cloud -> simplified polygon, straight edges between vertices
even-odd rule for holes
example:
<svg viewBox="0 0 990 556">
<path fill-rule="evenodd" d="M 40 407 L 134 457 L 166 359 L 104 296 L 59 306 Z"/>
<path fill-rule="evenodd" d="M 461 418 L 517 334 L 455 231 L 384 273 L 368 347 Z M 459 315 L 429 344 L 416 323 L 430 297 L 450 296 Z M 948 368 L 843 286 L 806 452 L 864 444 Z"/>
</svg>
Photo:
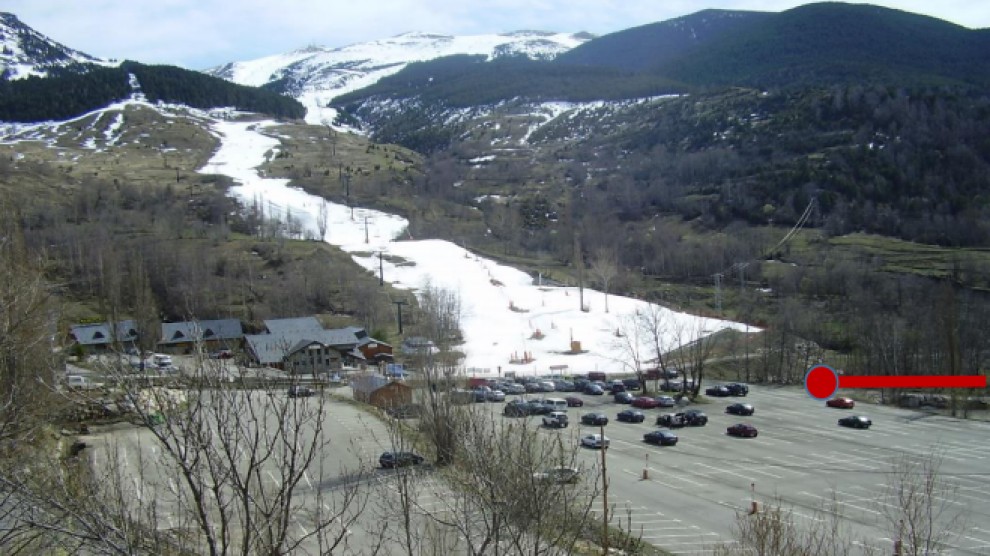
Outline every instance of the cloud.
<svg viewBox="0 0 990 556">
<path fill-rule="evenodd" d="M 67 2 L 63 0 L 7 0 L 3 9 L 15 13 L 28 25 L 65 45 L 100 57 L 128 58 L 149 63 L 168 63 L 199 69 L 234 60 L 245 60 L 289 51 L 314 44 L 334 47 L 384 38 L 414 30 L 459 35 L 495 33 L 526 29 L 604 34 L 685 15 L 704 9 L 693 0 L 406 0 L 347 1 L 315 2 L 311 0 L 159 0 L 152 2 L 135 2 L 131 0 L 89 0 L 85 2 Z M 990 3 L 974 3 L 969 0 L 945 0 L 935 3 L 912 0 L 881 0 L 870 3 L 933 16 L 972 28 L 990 27 Z M 725 0 L 713 2 L 709 7 L 761 11 L 781 11 L 805 3 L 792 0 Z"/>
</svg>

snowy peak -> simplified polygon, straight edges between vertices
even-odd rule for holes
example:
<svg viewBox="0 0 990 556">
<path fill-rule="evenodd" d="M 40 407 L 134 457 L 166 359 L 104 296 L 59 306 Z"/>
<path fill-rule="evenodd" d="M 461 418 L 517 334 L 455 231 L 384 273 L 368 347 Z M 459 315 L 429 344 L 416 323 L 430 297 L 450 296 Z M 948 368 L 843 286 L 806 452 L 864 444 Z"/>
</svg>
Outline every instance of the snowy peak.
<svg viewBox="0 0 990 556">
<path fill-rule="evenodd" d="M 460 36 L 413 32 L 384 39 L 337 48 L 312 46 L 285 54 L 231 63 L 205 72 L 243 85 L 268 87 L 297 98 L 308 108 L 307 121 L 314 123 L 333 120 L 334 111 L 326 107 L 330 100 L 339 95 L 366 87 L 402 69 L 408 64 L 454 55 L 480 55 L 493 59 L 504 56 L 527 56 L 534 59 L 551 59 L 593 38 L 588 33 L 557 33 L 541 31 L 517 31 L 512 33 Z"/>
<path fill-rule="evenodd" d="M 14 14 L 0 12 L 0 77 L 14 79 L 32 76 L 47 76 L 52 72 L 77 69 L 89 64 L 109 65 L 109 62 L 69 48 L 39 33 L 19 20 Z"/>
</svg>

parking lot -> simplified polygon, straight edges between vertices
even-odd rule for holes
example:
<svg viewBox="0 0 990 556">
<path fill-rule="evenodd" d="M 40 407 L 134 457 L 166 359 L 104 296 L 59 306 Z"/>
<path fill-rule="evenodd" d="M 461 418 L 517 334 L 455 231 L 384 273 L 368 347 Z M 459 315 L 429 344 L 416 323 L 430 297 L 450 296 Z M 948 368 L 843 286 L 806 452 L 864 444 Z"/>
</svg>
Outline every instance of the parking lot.
<svg viewBox="0 0 990 556">
<path fill-rule="evenodd" d="M 613 403 L 611 396 L 581 396 L 587 404 L 582 408 L 571 408 L 571 422 L 580 427 L 578 416 L 587 411 L 604 411 L 611 419 L 604 432 L 612 440 L 607 455 L 610 505 L 615 505 L 614 522 L 624 524 L 628 521 L 645 540 L 678 554 L 708 554 L 717 542 L 732 542 L 732 528 L 737 512 L 748 512 L 753 501 L 779 500 L 784 507 L 791 508 L 796 522 L 822 519 L 821 511 L 835 498 L 844 523 L 859 546 L 877 546 L 886 554 L 893 549 L 896 528 L 884 517 L 892 507 L 885 497 L 885 484 L 896 461 L 920 461 L 936 451 L 942 458 L 938 476 L 957 492 L 943 502 L 948 516 L 964 516 L 962 534 L 951 540 L 944 554 L 985 554 L 990 552 L 990 528 L 982 525 L 990 520 L 990 478 L 986 473 L 990 456 L 990 423 L 962 421 L 912 410 L 860 404 L 853 410 L 826 408 L 823 402 L 812 399 L 802 389 L 753 387 L 745 400 L 757 409 L 751 418 L 724 414 L 725 407 L 740 398 L 721 398 L 700 406 L 710 417 L 707 426 L 675 429 L 680 439 L 676 446 L 657 447 L 643 443 L 641 435 L 654 428 L 655 416 L 670 409 L 645 410 L 648 419 L 641 425 L 617 422 L 614 417 L 625 406 Z M 859 413 L 872 417 L 873 425 L 868 431 L 838 427 L 838 417 Z M 725 435 L 727 426 L 740 422 L 756 425 L 758 438 L 736 438 Z M 586 464 L 593 468 L 601 457 L 595 450 L 586 450 Z M 581 434 L 599 431 L 597 427 L 583 427 Z"/>
<path fill-rule="evenodd" d="M 820 511 L 835 497 L 844 524 L 855 541 L 891 553 L 896 532 L 884 515 L 891 507 L 885 498 L 885 483 L 895 461 L 920 460 L 937 451 L 942 457 L 939 478 L 957 490 L 944 503 L 950 516 L 961 515 L 959 535 L 952 538 L 942 554 L 990 554 L 990 491 L 990 423 L 958 420 L 913 410 L 860 404 L 853 410 L 828 408 L 798 388 L 753 387 L 746 398 L 721 398 L 693 407 L 703 409 L 710 417 L 707 426 L 677 428 L 678 445 L 660 447 L 643 443 L 643 434 L 654 429 L 656 416 L 673 409 L 647 409 L 645 423 L 619 423 L 614 417 L 629 406 L 614 403 L 611 396 L 580 396 L 587 405 L 568 409 L 571 425 L 564 429 L 545 429 L 543 435 L 562 435 L 576 442 L 581 435 L 600 431 L 598 427 L 580 426 L 581 414 L 599 410 L 611 419 L 604 432 L 612 442 L 606 453 L 609 507 L 614 509 L 610 520 L 646 541 L 677 554 L 711 554 L 716 543 L 731 543 L 736 516 L 749 510 L 754 499 L 761 504 L 778 498 L 800 524 L 822 519 Z M 373 467 L 380 452 L 393 448 L 389 429 L 378 417 L 350 404 L 333 401 L 327 424 L 338 449 L 323 455 L 331 469 Z M 428 465 L 423 468 L 418 494 L 420 509 L 438 511 L 444 507 L 444 487 L 433 480 Z M 377 539 L 374 526 L 355 525 L 349 534 L 349 553 L 358 554 Z M 872 417 L 873 425 L 868 431 L 837 427 L 838 417 L 857 413 Z M 727 425 L 749 422 L 759 429 L 758 438 L 736 438 L 725 435 Z M 754 404 L 757 413 L 749 418 L 724 414 L 724 407 L 739 400 Z M 600 473 L 600 451 L 582 448 L 580 455 L 587 472 Z M 392 489 L 388 470 L 371 476 L 386 491 Z M 500 414 L 504 403 L 473 404 Z M 576 496 L 589 496 L 579 484 L 575 489 Z M 591 507 L 601 516 L 601 504 L 596 501 Z M 524 417 L 538 423 L 541 417 Z"/>
</svg>

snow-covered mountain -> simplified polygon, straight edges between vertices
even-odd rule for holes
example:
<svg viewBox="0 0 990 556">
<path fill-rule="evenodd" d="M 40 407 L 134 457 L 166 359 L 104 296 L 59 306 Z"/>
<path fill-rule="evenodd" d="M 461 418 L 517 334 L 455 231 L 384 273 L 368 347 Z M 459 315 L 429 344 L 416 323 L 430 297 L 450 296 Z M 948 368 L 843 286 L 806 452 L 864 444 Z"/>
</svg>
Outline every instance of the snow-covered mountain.
<svg viewBox="0 0 990 556">
<path fill-rule="evenodd" d="M 13 79 L 35 76 L 46 76 L 56 70 L 70 70 L 77 67 L 81 68 L 87 65 L 117 65 L 116 62 L 100 59 L 67 47 L 39 33 L 19 20 L 14 14 L 0 12 L 0 75 Z"/>
<path fill-rule="evenodd" d="M 296 98 L 307 107 L 307 122 L 317 124 L 333 121 L 337 111 L 326 107 L 330 100 L 339 95 L 366 87 L 389 75 L 396 73 L 410 63 L 459 54 L 482 55 L 492 58 L 511 55 L 525 55 L 534 59 L 550 59 L 593 38 L 588 33 L 555 33 L 536 31 L 519 31 L 511 33 L 463 36 L 410 33 L 386 39 L 338 48 L 312 47 L 285 54 L 231 63 L 205 71 L 210 74 L 244 85 L 259 86 L 266 84 Z"/>
</svg>

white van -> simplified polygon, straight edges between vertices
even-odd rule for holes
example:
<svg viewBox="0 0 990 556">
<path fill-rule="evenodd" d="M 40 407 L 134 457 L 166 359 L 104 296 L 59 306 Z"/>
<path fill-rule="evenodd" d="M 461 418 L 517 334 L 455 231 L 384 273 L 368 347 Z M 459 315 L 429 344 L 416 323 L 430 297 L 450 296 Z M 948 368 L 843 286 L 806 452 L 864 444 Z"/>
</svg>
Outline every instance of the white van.
<svg viewBox="0 0 990 556">
<path fill-rule="evenodd" d="M 84 390 L 94 389 L 102 387 L 104 384 L 92 381 L 89 377 L 82 375 L 66 375 L 66 385 L 69 389 Z"/>
<path fill-rule="evenodd" d="M 173 364 L 172 359 L 169 355 L 161 354 L 154 354 L 152 358 L 152 364 L 159 369 L 166 370 L 170 370 Z"/>
<path fill-rule="evenodd" d="M 561 398 L 547 398 L 543 400 L 543 404 L 549 407 L 554 411 L 559 411 L 566 412 L 568 408 L 568 405 L 565 399 Z"/>
</svg>

